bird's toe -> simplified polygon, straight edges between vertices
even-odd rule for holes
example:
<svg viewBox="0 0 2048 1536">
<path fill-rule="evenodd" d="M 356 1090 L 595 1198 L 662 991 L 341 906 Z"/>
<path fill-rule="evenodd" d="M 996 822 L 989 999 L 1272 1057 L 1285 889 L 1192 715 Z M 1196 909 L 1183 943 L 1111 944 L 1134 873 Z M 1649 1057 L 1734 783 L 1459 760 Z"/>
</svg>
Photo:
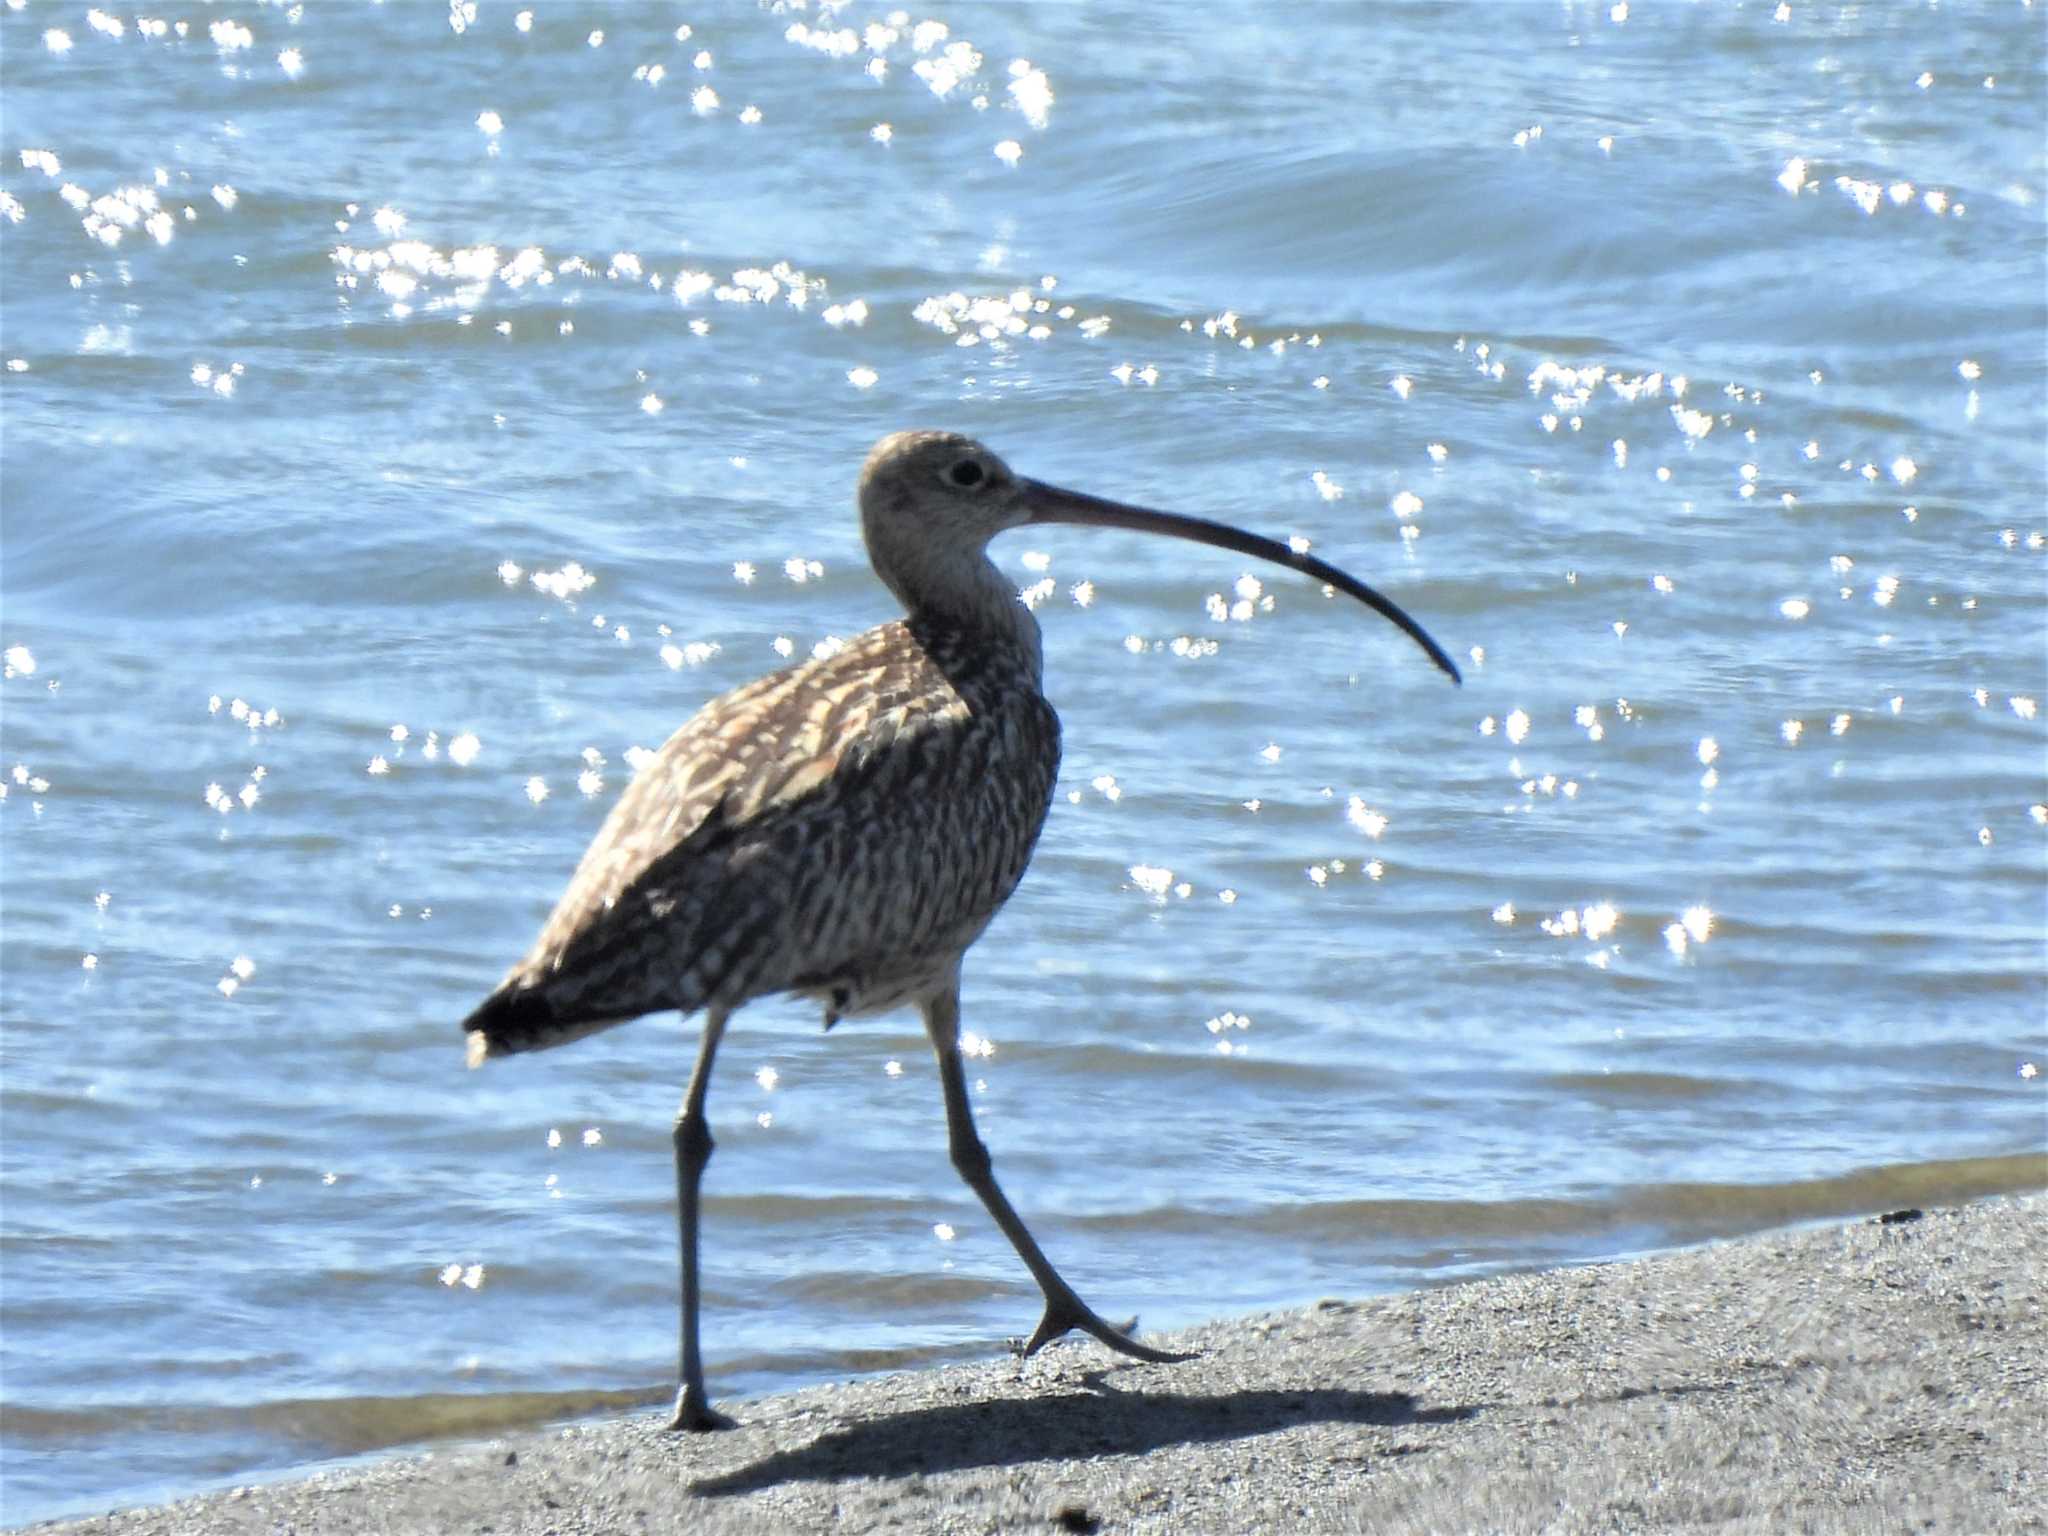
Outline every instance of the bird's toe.
<svg viewBox="0 0 2048 1536">
<path fill-rule="evenodd" d="M 668 1432 L 683 1432 L 700 1433 L 738 1428 L 738 1421 L 712 1409 L 708 1405 L 679 1401 L 673 1416 L 665 1428 Z"/>
</svg>

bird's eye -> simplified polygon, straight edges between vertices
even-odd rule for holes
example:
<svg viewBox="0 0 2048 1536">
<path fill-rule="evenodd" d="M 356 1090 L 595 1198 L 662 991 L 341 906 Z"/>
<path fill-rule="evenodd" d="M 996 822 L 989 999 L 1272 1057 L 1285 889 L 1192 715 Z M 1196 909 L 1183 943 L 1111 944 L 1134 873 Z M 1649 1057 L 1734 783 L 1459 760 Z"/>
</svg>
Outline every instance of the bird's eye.
<svg viewBox="0 0 2048 1536">
<path fill-rule="evenodd" d="M 986 472 L 981 464 L 973 459 L 963 459 L 954 463 L 948 471 L 948 480 L 956 487 L 970 489 L 980 486 L 986 479 Z"/>
</svg>

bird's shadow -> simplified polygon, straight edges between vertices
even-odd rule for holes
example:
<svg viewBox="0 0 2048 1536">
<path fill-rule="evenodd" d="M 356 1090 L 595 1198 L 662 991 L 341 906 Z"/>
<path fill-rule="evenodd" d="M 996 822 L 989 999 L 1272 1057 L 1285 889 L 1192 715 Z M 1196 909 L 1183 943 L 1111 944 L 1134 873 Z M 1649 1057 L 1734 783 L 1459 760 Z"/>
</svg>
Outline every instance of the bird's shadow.
<svg viewBox="0 0 2048 1536">
<path fill-rule="evenodd" d="M 1316 1422 L 1384 1426 L 1462 1422 L 1480 1411 L 1474 1406 L 1421 1407 L 1410 1394 L 1361 1392 L 1347 1389 L 1248 1390 L 1215 1395 L 1110 1391 L 1091 1379 L 1097 1390 L 967 1402 L 880 1415 L 827 1432 L 803 1447 L 779 1451 L 743 1467 L 689 1484 L 692 1494 L 714 1497 L 750 1493 L 790 1482 L 896 1477 L 1066 1459 L 1142 1454 L 1165 1446 L 1237 1439 Z"/>
</svg>

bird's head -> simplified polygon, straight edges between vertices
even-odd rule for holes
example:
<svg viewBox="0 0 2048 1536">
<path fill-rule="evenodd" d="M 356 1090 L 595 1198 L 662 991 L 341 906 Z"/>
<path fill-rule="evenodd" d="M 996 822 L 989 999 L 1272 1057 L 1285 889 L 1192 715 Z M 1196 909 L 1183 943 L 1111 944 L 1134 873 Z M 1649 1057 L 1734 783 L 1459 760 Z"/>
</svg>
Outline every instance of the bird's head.
<svg viewBox="0 0 2048 1536">
<path fill-rule="evenodd" d="M 910 609 L 984 615 L 1015 607 L 1014 597 L 986 560 L 986 545 L 997 534 L 1020 526 L 1058 523 L 1113 527 L 1158 534 L 1226 549 L 1299 570 L 1372 608 L 1407 633 L 1454 682 L 1459 671 L 1446 652 L 1395 603 L 1348 573 L 1289 545 L 1221 523 L 1109 501 L 1014 474 L 999 456 L 972 438 L 945 431 L 905 431 L 883 438 L 869 454 L 860 477 L 859 500 L 864 537 L 875 569 Z"/>
<path fill-rule="evenodd" d="M 1023 491 L 1030 483 L 1015 476 L 999 456 L 975 440 L 953 432 L 921 430 L 893 433 L 874 445 L 863 466 L 858 489 L 863 529 L 872 557 L 905 544 L 938 542 L 978 554 L 993 536 L 1031 520 Z"/>
</svg>

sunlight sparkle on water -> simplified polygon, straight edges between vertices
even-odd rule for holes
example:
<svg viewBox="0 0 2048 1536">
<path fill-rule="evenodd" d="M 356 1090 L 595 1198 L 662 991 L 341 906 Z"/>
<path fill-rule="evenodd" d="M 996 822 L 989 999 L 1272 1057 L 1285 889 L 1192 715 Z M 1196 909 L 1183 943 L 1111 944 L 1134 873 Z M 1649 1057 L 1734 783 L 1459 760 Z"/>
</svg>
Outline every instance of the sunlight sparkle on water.
<svg viewBox="0 0 2048 1536">
<path fill-rule="evenodd" d="M 802 22 L 796 22 L 784 30 L 785 40 L 831 57 L 851 57 L 860 50 L 862 38 L 850 28 L 813 28 Z M 883 51 L 896 39 L 893 30 L 872 25 L 868 28 L 869 46 L 877 52 Z M 688 28 L 681 28 L 678 37 L 687 36 Z"/>
<path fill-rule="evenodd" d="M 1006 89 L 1013 102 L 1034 129 L 1043 129 L 1047 126 L 1050 108 L 1055 99 L 1047 75 L 1022 58 L 1011 61 L 1009 66 L 1010 80 Z"/>
<path fill-rule="evenodd" d="M 1710 910 L 1704 906 L 1696 905 L 1685 910 L 1678 919 L 1665 927 L 1662 935 L 1673 956 L 1684 956 L 1690 944 L 1704 944 L 1711 935 L 1714 918 Z"/>
<path fill-rule="evenodd" d="M 980 68 L 984 58 L 970 43 L 963 39 L 949 43 L 936 57 L 921 58 L 912 65 L 913 73 L 926 84 L 935 96 L 944 99 L 965 80 L 974 76 Z M 921 43 L 926 28 L 943 24 L 927 22 L 920 25 L 913 37 L 913 46 L 920 52 L 926 52 L 930 45 Z"/>
<path fill-rule="evenodd" d="M 582 567 L 579 562 L 571 561 L 558 571 L 535 571 L 530 578 L 531 584 L 539 591 L 565 601 L 586 591 L 597 582 L 596 575 Z"/>
<path fill-rule="evenodd" d="M 1360 796 L 1353 795 L 1347 800 L 1346 819 L 1358 830 L 1370 838 L 1378 840 L 1389 824 L 1388 818 L 1383 814 L 1368 807 Z"/>
<path fill-rule="evenodd" d="M 1129 867 L 1128 874 L 1133 884 L 1156 901 L 1163 903 L 1173 882 L 1173 872 L 1169 869 L 1141 864 Z"/>
<path fill-rule="evenodd" d="M 671 643 L 663 645 L 659 652 L 661 660 L 673 671 L 684 666 L 697 667 L 720 652 L 722 646 L 717 642 L 694 641 L 680 647 Z"/>
</svg>

